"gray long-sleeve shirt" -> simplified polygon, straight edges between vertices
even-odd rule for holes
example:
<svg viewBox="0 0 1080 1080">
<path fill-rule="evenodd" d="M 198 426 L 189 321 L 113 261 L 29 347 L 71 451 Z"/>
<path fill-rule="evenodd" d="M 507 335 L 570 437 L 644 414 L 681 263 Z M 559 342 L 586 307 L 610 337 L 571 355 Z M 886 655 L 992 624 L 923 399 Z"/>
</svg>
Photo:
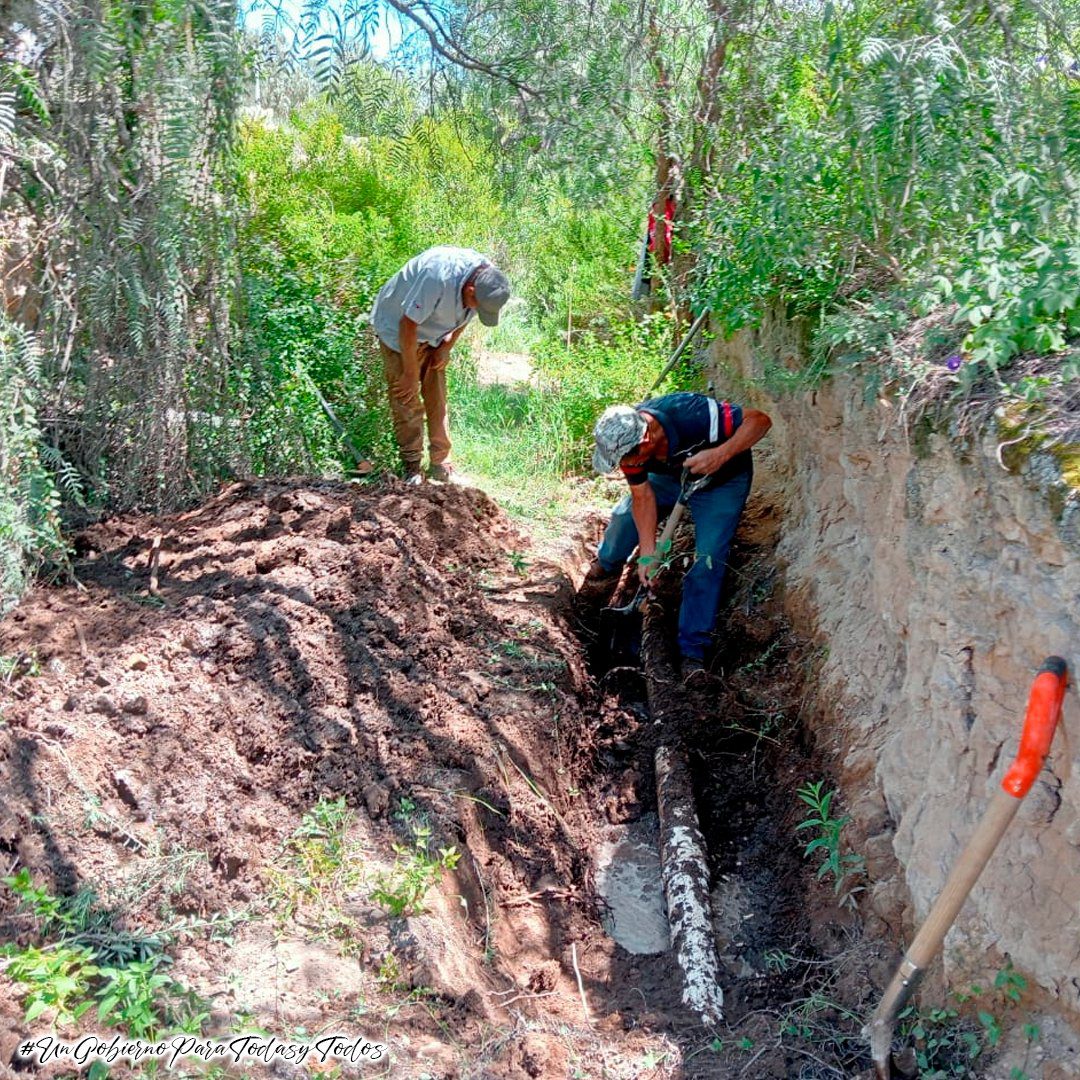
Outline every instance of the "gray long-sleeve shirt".
<svg viewBox="0 0 1080 1080">
<path fill-rule="evenodd" d="M 448 246 L 435 246 L 414 257 L 382 287 L 371 309 L 370 321 L 378 337 L 391 349 L 400 351 L 399 328 L 402 316 L 406 316 L 418 325 L 417 340 L 436 346 L 455 330 L 469 321 L 475 312 L 462 304 L 462 287 L 475 269 L 489 261 L 473 249 Z"/>
</svg>

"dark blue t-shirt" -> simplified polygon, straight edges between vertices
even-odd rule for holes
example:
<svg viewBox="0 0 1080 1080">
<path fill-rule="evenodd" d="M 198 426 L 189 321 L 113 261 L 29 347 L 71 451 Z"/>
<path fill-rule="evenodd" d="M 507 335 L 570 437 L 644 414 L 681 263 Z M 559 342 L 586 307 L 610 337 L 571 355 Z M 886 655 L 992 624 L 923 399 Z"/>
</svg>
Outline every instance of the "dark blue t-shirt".
<svg viewBox="0 0 1080 1080">
<path fill-rule="evenodd" d="M 635 407 L 654 416 L 663 428 L 668 442 L 667 457 L 662 460 L 653 457 L 639 466 L 621 468 L 629 484 L 634 485 L 646 482 L 649 473 L 657 473 L 680 478 L 686 459 L 701 450 L 721 445 L 739 428 L 743 419 L 742 409 L 725 401 L 719 401 L 703 394 L 679 392 L 647 400 Z M 749 449 L 738 454 L 713 475 L 707 487 L 715 487 L 745 473 L 752 473 L 752 455 Z"/>
</svg>

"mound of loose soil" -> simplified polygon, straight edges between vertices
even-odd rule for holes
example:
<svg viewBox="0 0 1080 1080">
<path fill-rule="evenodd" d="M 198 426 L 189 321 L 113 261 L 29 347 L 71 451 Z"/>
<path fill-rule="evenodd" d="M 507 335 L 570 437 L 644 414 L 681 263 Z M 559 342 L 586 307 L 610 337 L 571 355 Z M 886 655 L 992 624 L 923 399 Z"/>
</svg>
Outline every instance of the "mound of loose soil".
<svg viewBox="0 0 1080 1080">
<path fill-rule="evenodd" d="M 28 869 L 36 883 L 64 896 L 90 885 L 115 913 L 110 926 L 137 936 L 169 926 L 177 962 L 170 972 L 208 1001 L 207 1033 L 255 1025 L 283 1038 L 294 1032 L 353 1031 L 389 1044 L 391 1075 L 562 1076 L 601 1060 L 609 1076 L 662 1075 L 670 1047 L 656 1036 L 587 1024 L 578 983 L 595 999 L 612 977 L 612 944 L 600 932 L 587 869 L 597 815 L 587 806 L 596 759 L 578 646 L 564 620 L 571 583 L 558 568 L 527 560 L 529 546 L 482 492 L 459 487 L 267 482 L 235 484 L 192 512 L 164 519 L 124 518 L 95 526 L 77 539 L 76 585 L 37 589 L 0 625 L 0 655 L 20 659 L 4 691 L 0 759 L 0 871 Z M 427 897 L 427 914 L 392 918 L 372 900 L 373 886 L 415 843 L 459 849 L 461 861 Z M 322 883 L 294 881 L 297 827 L 341 796 L 352 813 L 346 841 L 353 871 Z M 0 1000 L 0 1068 L 11 1062 L 18 1042 L 48 1019 L 23 1024 L 23 989 L 7 982 Z M 34 941 L 39 927 L 4 891 L 0 911 L 6 940 Z M 159 587 L 151 589 L 151 550 L 160 535 Z"/>
</svg>

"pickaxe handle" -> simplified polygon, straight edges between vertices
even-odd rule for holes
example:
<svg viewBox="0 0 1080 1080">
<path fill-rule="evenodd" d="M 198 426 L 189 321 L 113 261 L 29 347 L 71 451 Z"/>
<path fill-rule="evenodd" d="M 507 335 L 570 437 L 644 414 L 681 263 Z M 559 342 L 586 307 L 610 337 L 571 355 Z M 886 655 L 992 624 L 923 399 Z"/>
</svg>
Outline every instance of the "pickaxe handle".
<svg viewBox="0 0 1080 1080">
<path fill-rule="evenodd" d="M 679 497 L 669 513 L 664 526 L 657 540 L 657 551 L 662 553 L 666 551 L 685 512 L 691 495 L 706 485 L 712 477 L 706 475 L 691 480 L 691 474 L 684 469 Z M 623 614 L 628 614 L 636 611 L 644 601 L 649 591 L 646 584 L 641 584 L 631 601 L 623 607 L 608 609 Z M 646 577 L 649 581 L 661 569 L 662 563 L 658 557 L 649 567 Z"/>
<path fill-rule="evenodd" d="M 685 511 L 686 503 L 680 499 L 671 510 L 664 527 L 657 541 L 657 551 L 666 550 L 666 545 L 671 539 Z M 623 607 L 607 609 L 622 614 L 630 614 L 636 612 L 650 593 L 647 584 L 640 584 L 632 600 Z M 648 569 L 646 577 L 650 580 L 660 569 L 662 564 L 659 558 Z"/>
<path fill-rule="evenodd" d="M 664 527 L 657 541 L 657 552 L 664 554 L 686 510 L 687 502 L 680 497 L 670 512 Z M 647 570 L 647 578 L 651 579 L 660 568 L 661 562 L 659 558 Z"/>
</svg>

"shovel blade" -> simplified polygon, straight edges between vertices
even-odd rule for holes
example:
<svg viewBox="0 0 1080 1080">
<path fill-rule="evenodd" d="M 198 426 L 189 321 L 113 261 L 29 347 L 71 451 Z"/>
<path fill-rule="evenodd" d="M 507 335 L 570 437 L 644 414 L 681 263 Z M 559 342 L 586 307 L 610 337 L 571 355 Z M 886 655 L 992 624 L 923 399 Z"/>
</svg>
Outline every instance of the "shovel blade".
<svg viewBox="0 0 1080 1080">
<path fill-rule="evenodd" d="M 612 625 L 608 641 L 608 649 L 609 657 L 615 661 L 636 661 L 640 658 L 642 635 L 642 624 L 640 618 L 628 618 Z"/>
<path fill-rule="evenodd" d="M 635 596 L 631 601 L 626 604 L 619 606 L 610 606 L 602 609 L 601 614 L 605 617 L 621 617 L 630 616 L 636 614 L 640 609 L 642 601 L 640 596 Z"/>
<path fill-rule="evenodd" d="M 642 620 L 640 616 L 640 604 L 632 602 L 622 607 L 604 609 L 601 613 L 600 631 L 599 640 L 609 659 L 636 660 L 640 653 L 642 629 Z"/>
</svg>

